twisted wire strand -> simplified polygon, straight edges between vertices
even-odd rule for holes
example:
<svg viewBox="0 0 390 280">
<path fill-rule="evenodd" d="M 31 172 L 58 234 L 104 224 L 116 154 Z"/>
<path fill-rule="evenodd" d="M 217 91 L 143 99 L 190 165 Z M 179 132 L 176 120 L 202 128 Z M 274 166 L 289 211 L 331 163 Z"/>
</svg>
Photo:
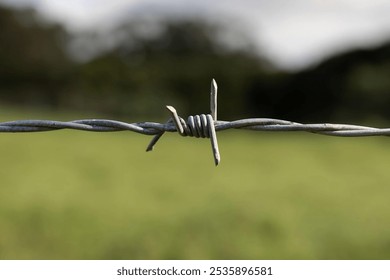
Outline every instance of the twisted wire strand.
<svg viewBox="0 0 390 280">
<path fill-rule="evenodd" d="M 218 165 L 220 161 L 220 156 L 216 134 L 216 131 L 231 129 L 244 129 L 260 131 L 302 131 L 332 136 L 356 137 L 361 136 L 390 136 L 390 128 L 379 128 L 355 125 L 322 123 L 312 124 L 305 124 L 278 119 L 264 118 L 254 118 L 231 121 L 223 121 L 217 120 L 217 82 L 213 79 L 211 83 L 210 100 L 210 114 L 205 114 L 193 116 L 189 116 L 186 121 L 178 115 L 176 109 L 171 106 L 165 106 L 171 114 L 171 118 L 165 123 L 146 122 L 128 123 L 120 121 L 103 119 L 89 119 L 69 121 L 35 120 L 21 120 L 4 122 L 0 123 L 0 132 L 36 132 L 49 131 L 63 129 L 69 129 L 100 132 L 129 131 L 147 135 L 154 135 L 154 136 L 147 147 L 146 151 L 152 151 L 155 145 L 165 132 L 177 132 L 182 136 L 210 138 L 215 165 Z"/>
<path fill-rule="evenodd" d="M 23 132 L 37 132 L 67 129 L 101 132 L 130 131 L 146 135 L 158 135 L 164 132 L 179 132 L 174 122 L 171 120 L 165 123 L 147 122 L 127 123 L 122 121 L 103 119 L 83 119 L 85 120 L 64 121 L 42 120 L 20 120 L 4 122 L 0 122 L 0 132 L 8 132 L 12 133 Z M 278 119 L 264 118 L 250 118 L 232 121 L 214 121 L 215 131 L 219 131 L 231 129 L 243 129 L 259 131 L 300 131 L 327 135 L 332 136 L 356 137 L 363 136 L 390 136 L 390 128 L 378 128 L 365 126 L 344 124 L 319 123 L 315 124 L 305 124 Z M 202 123 L 205 117 L 199 116 L 190 116 L 186 122 L 180 117 L 180 121 L 185 128 L 185 132 L 183 136 L 207 137 L 207 131 L 203 130 L 208 126 L 207 121 L 203 125 L 199 125 L 199 117 Z"/>
<path fill-rule="evenodd" d="M 258 118 L 244 119 L 232 121 L 215 121 L 211 114 L 205 114 L 188 117 L 187 121 L 177 115 L 176 110 L 172 107 L 167 109 L 171 109 L 172 117 L 165 123 L 146 122 L 128 123 L 115 120 L 99 119 L 89 119 L 69 121 L 37 120 L 21 120 L 5 122 L 0 123 L 0 132 L 8 132 L 12 133 L 27 132 L 38 132 L 68 129 L 101 132 L 130 131 L 146 135 L 154 135 L 146 150 L 151 152 L 156 144 L 165 132 L 177 132 L 182 136 L 210 138 L 215 166 L 219 164 L 221 159 L 216 135 L 216 131 L 232 129 L 243 129 L 259 131 L 301 131 L 327 135 L 332 136 L 357 137 L 362 136 L 390 136 L 390 128 L 378 128 L 356 125 L 323 123 L 317 124 L 303 124 L 284 120 L 265 118 Z"/>
</svg>

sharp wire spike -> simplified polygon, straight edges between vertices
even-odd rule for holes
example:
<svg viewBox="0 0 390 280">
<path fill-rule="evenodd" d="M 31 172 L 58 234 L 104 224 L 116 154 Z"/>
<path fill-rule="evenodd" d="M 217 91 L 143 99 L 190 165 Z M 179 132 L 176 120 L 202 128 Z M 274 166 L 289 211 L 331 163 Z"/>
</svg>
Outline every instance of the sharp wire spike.
<svg viewBox="0 0 390 280">
<path fill-rule="evenodd" d="M 211 142 L 212 150 L 214 158 L 215 165 L 218 166 L 218 163 L 219 165 L 221 159 L 220 156 L 218 145 L 215 128 L 214 123 L 214 121 L 211 115 L 207 115 L 209 127 L 209 133 Z"/>
<path fill-rule="evenodd" d="M 211 115 L 214 121 L 217 121 L 217 88 L 218 90 L 217 84 L 215 80 L 216 79 L 212 79 L 211 85 L 210 102 Z"/>
<path fill-rule="evenodd" d="M 150 142 L 147 147 L 146 152 L 153 151 L 153 149 L 155 145 L 164 133 L 163 131 L 162 133 L 155 135 Z"/>
<path fill-rule="evenodd" d="M 210 98 L 210 102 L 211 118 L 209 118 L 209 131 L 211 142 L 214 159 L 215 164 L 217 167 L 219 163 L 221 159 L 220 160 L 220 155 L 218 145 L 215 128 L 214 122 L 218 121 L 217 120 L 217 93 L 218 87 L 216 82 L 215 79 L 212 79 L 211 86 Z"/>
<path fill-rule="evenodd" d="M 180 119 L 175 108 L 172 106 L 167 105 L 166 108 L 170 111 L 173 118 L 173 120 L 177 128 L 180 135 L 185 136 L 184 129 L 184 127 L 183 127 Z"/>
</svg>

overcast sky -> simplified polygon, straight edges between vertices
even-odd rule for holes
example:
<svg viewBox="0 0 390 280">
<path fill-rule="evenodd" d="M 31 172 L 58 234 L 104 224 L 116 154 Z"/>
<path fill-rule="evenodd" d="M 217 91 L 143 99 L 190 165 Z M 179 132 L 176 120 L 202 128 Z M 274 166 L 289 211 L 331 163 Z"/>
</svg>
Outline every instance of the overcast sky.
<svg viewBox="0 0 390 280">
<path fill-rule="evenodd" d="M 333 53 L 355 47 L 368 47 L 377 45 L 390 39 L 390 0 L 240 0 L 211 1 L 207 0 L 0 0 L 15 5 L 31 5 L 37 8 L 44 15 L 65 24 L 69 29 L 74 30 L 101 28 L 114 25 L 123 18 L 141 14 L 175 16 L 197 15 L 220 20 L 227 19 L 230 24 L 238 24 L 244 27 L 246 32 L 252 38 L 260 50 L 267 55 L 269 59 L 282 68 L 291 69 L 301 68 L 316 62 L 328 56 Z"/>
</svg>

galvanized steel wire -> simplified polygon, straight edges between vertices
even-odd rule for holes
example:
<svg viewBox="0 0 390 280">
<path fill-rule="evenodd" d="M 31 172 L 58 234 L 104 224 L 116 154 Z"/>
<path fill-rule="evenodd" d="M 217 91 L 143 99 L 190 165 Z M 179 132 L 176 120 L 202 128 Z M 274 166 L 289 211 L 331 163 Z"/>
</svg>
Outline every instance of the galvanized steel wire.
<svg viewBox="0 0 390 280">
<path fill-rule="evenodd" d="M 9 132 L 13 133 L 22 132 L 35 132 L 50 131 L 62 129 L 68 129 L 90 131 L 101 132 L 130 131 L 146 135 L 155 135 L 164 132 L 178 132 L 175 124 L 171 121 L 164 123 L 146 122 L 128 123 L 114 120 L 102 119 L 83 119 L 85 120 L 63 121 L 41 120 L 21 120 L 5 122 L 0 122 L 0 132 Z M 390 136 L 390 128 L 379 128 L 355 125 L 322 123 L 316 124 L 304 124 L 284 120 L 265 118 L 251 118 L 232 121 L 218 121 L 214 122 L 215 130 L 219 131 L 231 129 L 243 129 L 261 131 L 302 131 L 333 136 L 353 137 L 366 136 Z"/>
<path fill-rule="evenodd" d="M 217 96 L 217 85 L 213 79 L 211 90 L 211 114 L 205 115 L 190 116 L 187 121 L 180 117 L 172 106 L 167 106 L 172 116 L 166 123 L 146 122 L 127 123 L 122 121 L 103 119 L 88 119 L 69 121 L 37 120 L 20 120 L 4 122 L 0 122 L 0 132 L 8 132 L 12 133 L 27 132 L 39 132 L 66 129 L 100 132 L 129 131 L 146 135 L 156 135 L 147 147 L 147 151 L 151 151 L 161 136 L 166 132 L 177 132 L 182 136 L 186 136 L 206 138 L 211 138 L 211 142 L 214 156 L 215 164 L 218 165 L 220 158 L 216 136 L 215 132 L 230 129 L 243 129 L 259 131 L 300 131 L 326 135 L 331 136 L 352 137 L 373 136 L 390 136 L 390 128 L 379 128 L 364 126 L 344 124 L 317 123 L 313 124 L 305 124 L 284 120 L 268 118 L 253 118 L 230 121 L 225 121 L 217 120 L 217 104 L 216 100 Z"/>
</svg>

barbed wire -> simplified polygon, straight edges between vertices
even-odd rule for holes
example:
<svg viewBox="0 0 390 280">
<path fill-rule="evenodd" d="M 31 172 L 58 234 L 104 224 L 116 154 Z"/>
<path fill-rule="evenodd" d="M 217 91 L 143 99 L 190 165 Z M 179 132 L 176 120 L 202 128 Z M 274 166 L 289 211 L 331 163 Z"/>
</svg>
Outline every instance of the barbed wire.
<svg viewBox="0 0 390 280">
<path fill-rule="evenodd" d="M 351 137 L 374 136 L 390 136 L 390 128 L 378 128 L 365 126 L 344 124 L 317 123 L 313 124 L 305 124 L 284 120 L 268 118 L 251 118 L 232 121 L 225 121 L 217 120 L 217 84 L 213 78 L 211 89 L 211 114 L 205 114 L 190 116 L 186 121 L 178 115 L 174 107 L 170 106 L 166 106 L 172 116 L 166 123 L 146 122 L 128 123 L 114 120 L 100 119 L 88 119 L 69 121 L 37 120 L 20 120 L 4 122 L 0 122 L 0 132 L 9 132 L 13 133 L 26 132 L 38 132 L 68 129 L 101 132 L 130 131 L 146 135 L 155 135 L 147 147 L 146 151 L 152 151 L 154 146 L 165 132 L 177 132 L 182 136 L 210 138 L 215 164 L 218 165 L 220 161 L 220 155 L 216 135 L 216 131 L 232 129 L 243 129 L 259 131 L 301 131 L 332 136 Z"/>
</svg>

